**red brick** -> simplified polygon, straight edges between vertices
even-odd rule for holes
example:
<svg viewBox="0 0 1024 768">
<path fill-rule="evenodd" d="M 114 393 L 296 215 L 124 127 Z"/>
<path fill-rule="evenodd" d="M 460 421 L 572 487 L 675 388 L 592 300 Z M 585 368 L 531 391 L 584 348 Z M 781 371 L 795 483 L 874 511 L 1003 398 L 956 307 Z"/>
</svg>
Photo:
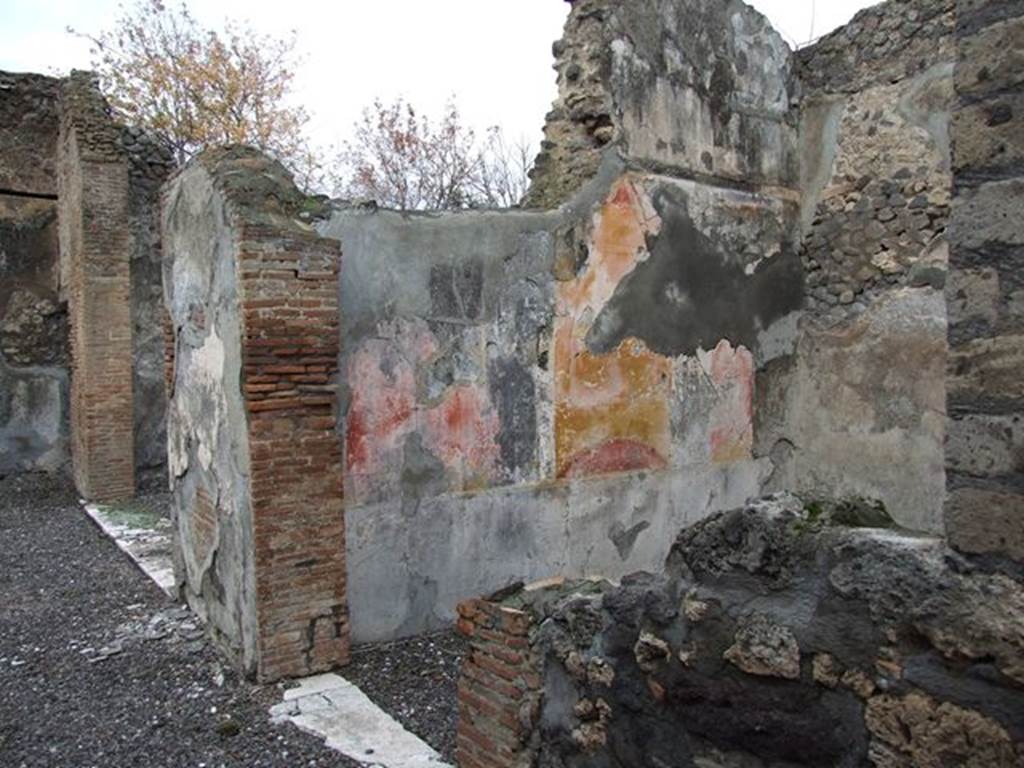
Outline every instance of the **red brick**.
<svg viewBox="0 0 1024 768">
<path fill-rule="evenodd" d="M 72 366 L 70 401 L 71 453 L 75 482 L 82 496 L 96 501 L 113 501 L 134 495 L 134 471 L 132 367 L 132 322 L 130 306 L 131 233 L 125 225 L 129 214 L 129 179 L 127 159 L 119 145 L 119 132 L 107 115 L 105 102 L 90 82 L 73 75 L 64 85 L 62 117 L 58 142 L 58 207 L 62 227 L 69 235 L 61 246 L 67 269 Z M 165 376 L 173 374 L 173 328 L 165 324 Z"/>
</svg>

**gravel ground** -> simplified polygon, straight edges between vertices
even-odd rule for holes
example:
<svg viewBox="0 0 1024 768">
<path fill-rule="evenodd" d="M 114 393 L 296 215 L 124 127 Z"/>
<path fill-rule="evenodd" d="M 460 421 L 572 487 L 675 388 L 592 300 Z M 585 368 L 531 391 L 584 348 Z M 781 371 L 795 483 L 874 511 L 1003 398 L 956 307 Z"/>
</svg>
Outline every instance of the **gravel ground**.
<svg viewBox="0 0 1024 768">
<path fill-rule="evenodd" d="M 359 646 L 354 649 L 351 664 L 342 670 L 342 674 L 357 685 L 379 706 L 403 725 L 437 750 L 447 762 L 454 764 L 455 736 L 457 713 L 456 686 L 458 671 L 468 643 L 452 631 L 376 645 Z"/>
<path fill-rule="evenodd" d="M 171 603 L 78 509 L 75 495 L 65 481 L 35 475 L 0 478 L 0 766 L 7 768 L 41 767 L 108 768 L 136 766 L 176 768 L 342 766 L 358 766 L 291 725 L 273 726 L 266 711 L 282 697 L 278 686 L 251 686 L 224 667 L 190 614 Z M 157 503 L 154 490 L 146 494 L 147 503 Z"/>
</svg>

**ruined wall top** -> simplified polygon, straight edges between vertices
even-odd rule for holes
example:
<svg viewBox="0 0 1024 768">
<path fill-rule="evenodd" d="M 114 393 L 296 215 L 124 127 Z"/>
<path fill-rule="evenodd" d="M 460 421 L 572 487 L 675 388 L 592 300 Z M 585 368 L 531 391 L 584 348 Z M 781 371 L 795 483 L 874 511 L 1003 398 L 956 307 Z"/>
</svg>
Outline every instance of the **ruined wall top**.
<svg viewBox="0 0 1024 768">
<path fill-rule="evenodd" d="M 955 0 L 891 0 L 861 11 L 846 25 L 797 52 L 798 70 L 801 83 L 808 91 L 853 92 L 875 85 L 897 82 L 920 73 L 939 61 L 951 61 L 954 56 L 952 37 Z"/>
<path fill-rule="evenodd" d="M 59 80 L 38 74 L 0 72 L 0 189 L 37 194 L 56 194 L 56 180 L 55 161 L 58 126 L 57 103 Z"/>
<path fill-rule="evenodd" d="M 723 178 L 745 186 L 764 184 L 787 186 L 795 180 L 795 152 L 788 111 L 794 95 L 789 48 L 763 15 L 739 0 L 698 0 L 670 3 L 641 0 L 624 4 L 603 0 L 575 0 L 562 37 L 553 47 L 559 94 L 545 125 L 545 138 L 531 176 L 533 183 L 525 201 L 528 206 L 552 208 L 566 201 L 581 183 L 595 174 L 606 148 L 616 147 L 629 164 L 682 176 Z"/>
<path fill-rule="evenodd" d="M 782 493 L 709 518 L 681 531 L 664 571 L 634 574 L 617 585 L 596 580 L 552 579 L 460 604 L 458 630 L 470 638 L 471 648 L 459 682 L 461 764 L 486 767 L 543 765 L 558 768 L 607 765 L 609 752 L 622 767 L 661 763 L 679 766 L 975 766 L 1019 768 L 1024 757 L 1024 722 L 1021 715 L 1024 586 L 1020 581 L 974 567 L 940 541 L 889 529 L 883 512 L 854 502 L 813 504 Z"/>
<path fill-rule="evenodd" d="M 128 156 L 132 175 L 152 180 L 158 184 L 162 182 L 175 165 L 173 154 L 155 135 L 145 129 L 134 126 L 121 126 L 120 142 Z"/>
<path fill-rule="evenodd" d="M 742 185 L 795 187 L 800 160 L 790 129 L 802 97 L 819 93 L 854 93 L 875 85 L 895 83 L 953 59 L 954 0 L 891 0 L 859 12 L 850 23 L 794 54 L 764 16 L 739 0 L 615 3 L 608 0 L 574 0 L 562 38 L 553 45 L 559 96 L 546 119 L 545 134 L 532 176 L 532 185 L 524 202 L 532 207 L 555 207 L 567 201 L 583 182 L 595 175 L 606 150 L 616 146 L 627 163 L 689 176 L 711 176 Z"/>
<path fill-rule="evenodd" d="M 79 141 L 87 134 L 100 156 L 116 156 L 118 146 L 128 158 L 133 175 L 161 183 L 175 163 L 172 153 L 154 134 L 141 127 L 121 125 L 103 97 L 94 73 L 75 71 L 67 78 L 57 78 L 31 73 L 0 72 L 0 190 L 46 195 L 56 195 L 56 143 L 61 123 L 80 132 Z"/>
<path fill-rule="evenodd" d="M 206 169 L 233 212 L 248 222 L 275 226 L 308 234 L 315 234 L 306 222 L 327 214 L 324 199 L 306 195 L 297 188 L 290 173 L 281 163 L 253 147 L 233 145 L 208 149 L 199 154 L 194 161 Z"/>
<path fill-rule="evenodd" d="M 60 111 L 61 131 L 63 135 L 75 134 L 79 154 L 82 159 L 97 162 L 118 162 L 126 158 L 122 144 L 120 129 L 114 121 L 112 110 L 100 91 L 95 73 L 85 71 L 73 70 L 69 76 L 60 82 Z"/>
</svg>

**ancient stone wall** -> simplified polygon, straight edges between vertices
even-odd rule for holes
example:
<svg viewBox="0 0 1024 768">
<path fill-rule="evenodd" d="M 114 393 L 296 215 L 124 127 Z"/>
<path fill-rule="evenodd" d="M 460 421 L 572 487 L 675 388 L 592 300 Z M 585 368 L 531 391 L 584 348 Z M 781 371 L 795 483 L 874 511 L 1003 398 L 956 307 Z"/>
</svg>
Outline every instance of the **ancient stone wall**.
<svg viewBox="0 0 1024 768">
<path fill-rule="evenodd" d="M 319 230 L 342 242 L 343 377 L 342 411 L 345 449 L 350 588 L 354 637 L 363 641 L 413 633 L 449 622 L 459 599 L 555 572 L 621 574 L 661 562 L 673 527 L 757 493 L 771 470 L 770 460 L 753 456 L 753 412 L 758 370 L 792 348 L 803 278 L 796 252 L 799 203 L 793 160 L 795 125 L 785 113 L 790 81 L 788 51 L 759 15 L 742 5 L 699 4 L 701 24 L 653 4 L 574 3 L 566 44 L 605 55 L 586 35 L 610 33 L 615 67 L 595 70 L 596 83 L 618 102 L 599 170 L 556 211 L 407 215 L 363 209 L 339 209 Z M 678 59 L 691 43 L 720 63 L 715 89 L 709 90 L 696 59 L 684 67 Z M 670 33 L 667 53 L 648 39 L 659 27 Z M 562 181 L 569 170 L 548 169 Z"/>
<path fill-rule="evenodd" d="M 856 94 L 874 87 L 912 79 L 926 71 L 939 61 L 947 61 L 952 54 L 952 14 L 956 3 L 948 0 L 892 0 L 863 9 L 850 22 L 798 52 L 800 79 L 804 87 L 810 91 Z"/>
<path fill-rule="evenodd" d="M 774 355 L 755 358 L 752 455 L 771 459 L 767 487 L 803 489 L 814 501 L 783 495 L 704 519 L 681 532 L 665 567 L 624 577 L 617 586 L 603 581 L 557 580 L 461 604 L 459 627 L 472 643 L 460 685 L 459 760 L 475 768 L 518 765 L 875 766 L 959 765 L 1014 766 L 1024 763 L 1024 696 L 1021 685 L 1024 591 L 1017 565 L 1002 558 L 1021 558 L 1019 331 L 1021 133 L 1017 124 L 1023 14 L 1018 2 L 894 0 L 859 13 L 850 25 L 795 55 L 799 99 L 800 249 L 808 294 L 804 313 Z M 636 29 L 624 43 L 603 28 L 613 17 L 601 3 L 575 3 L 567 40 L 559 44 L 560 96 L 535 181 L 536 200 L 562 202 L 585 174 L 607 166 L 609 152 L 628 143 L 610 83 L 611 61 L 638 46 Z M 503 620 L 525 629 L 526 644 L 496 625 Z M 667 143 L 688 175 L 686 146 Z M 642 325 L 638 306 L 615 321 Z M 880 500 L 825 501 L 850 493 Z M 541 706 L 527 681 L 542 680 Z M 947 542 L 904 529 L 949 534 Z"/>
<path fill-rule="evenodd" d="M 944 234 L 948 219 L 951 188 L 949 122 L 952 103 L 953 37 L 953 1 L 896 0 L 864 10 L 848 25 L 798 54 L 803 94 L 802 150 L 803 214 L 806 233 L 803 252 L 810 290 L 809 308 L 837 317 L 862 308 L 880 293 L 902 286 L 942 288 Z"/>
<path fill-rule="evenodd" d="M 89 73 L 75 72 L 61 86 L 61 123 L 58 144 L 58 185 L 61 252 L 61 287 L 68 300 L 72 365 L 71 388 L 71 455 L 76 486 L 85 498 L 111 501 L 134 495 L 132 356 L 132 329 L 130 311 L 130 275 L 131 239 L 127 228 L 129 191 L 128 163 L 120 145 L 119 135 Z"/>
<path fill-rule="evenodd" d="M 0 72 L 0 107 L 3 119 L 0 123 L 0 187 L 5 193 L 20 192 L 32 195 L 57 195 L 56 161 L 56 146 L 59 127 L 57 104 L 59 79 L 36 74 Z"/>
<path fill-rule="evenodd" d="M 57 216 L 55 158 L 58 127 L 57 102 L 58 80 L 42 76 L 0 73 L 0 474 L 31 469 L 56 470 L 67 461 L 67 423 L 68 397 L 66 308 L 59 298 Z"/>
<path fill-rule="evenodd" d="M 796 125 L 789 107 L 795 95 L 788 48 L 766 19 L 738 0 L 696 0 L 684 5 L 659 3 L 649 0 L 622 4 L 604 0 L 579 0 L 573 3 L 563 38 L 553 46 L 560 95 L 546 121 L 544 140 L 531 175 L 532 184 L 524 204 L 548 209 L 564 203 L 597 171 L 602 157 L 618 151 L 647 168 L 669 170 L 672 175 L 729 180 L 741 185 L 793 186 L 797 178 Z"/>
<path fill-rule="evenodd" d="M 174 160 L 169 151 L 141 128 L 123 127 L 121 131 L 121 143 L 129 163 L 129 207 L 127 225 L 131 230 L 132 244 L 130 267 L 133 358 L 133 427 L 136 469 L 164 468 L 166 464 L 166 416 L 167 400 L 165 371 L 164 314 L 162 295 L 160 228 L 161 187 L 174 167 Z"/>
<path fill-rule="evenodd" d="M 956 110 L 952 122 L 955 193 L 950 231 L 950 274 L 946 289 L 949 312 L 948 422 L 946 532 L 954 546 L 968 552 L 1024 558 L 1024 378 L 1021 374 L 1024 339 L 1024 156 L 1024 8 L 1019 3 L 966 1 L 957 2 Z"/>
<path fill-rule="evenodd" d="M 342 409 L 351 557 L 361 563 L 352 591 L 355 637 L 368 640 L 413 632 L 447 620 L 457 599 L 510 581 L 548 576 L 554 562 L 566 573 L 621 573 L 654 566 L 663 556 L 666 529 L 762 488 L 798 488 L 812 495 L 859 494 L 883 500 L 903 526 L 941 531 L 944 461 L 946 227 L 951 186 L 948 125 L 952 95 L 952 6 L 903 0 L 865 11 L 851 29 L 824 40 L 795 59 L 760 15 L 737 4 L 619 5 L 595 1 L 575 2 L 556 54 L 560 93 L 527 203 L 562 206 L 555 212 L 405 216 L 368 209 L 338 211 L 320 231 L 341 240 L 348 256 L 341 276 L 345 312 Z M 376 599 L 363 582 L 390 584 L 395 606 Z"/>
<path fill-rule="evenodd" d="M 777 461 L 772 488 L 798 488 L 810 494 L 862 494 L 883 500 L 903 525 L 935 533 L 942 530 L 944 408 L 946 235 L 951 189 L 949 122 L 952 100 L 953 2 L 895 0 L 861 11 L 850 24 L 795 55 L 802 86 L 800 134 L 802 256 L 808 300 L 795 354 L 775 364 L 758 396 L 758 449 Z"/>
<path fill-rule="evenodd" d="M 0 472 L 30 469 L 60 470 L 69 466 L 69 385 L 70 341 L 67 324 L 67 305 L 72 259 L 58 259 L 58 170 L 74 186 L 76 156 L 65 151 L 66 164 L 58 164 L 58 133 L 62 117 L 67 125 L 83 121 L 67 112 L 81 113 L 83 100 L 94 102 L 88 119 L 110 134 L 109 160 L 117 156 L 128 166 L 127 211 L 105 212 L 102 224 L 112 232 L 128 233 L 130 254 L 133 403 L 135 462 L 137 468 L 161 467 L 165 458 L 163 356 L 160 308 L 159 188 L 173 164 L 166 150 L 140 130 L 115 126 L 91 80 L 82 72 L 69 82 L 37 75 L 0 73 L 0 220 L 0 275 L 0 355 L 0 442 L 3 446 Z M 82 199 L 69 190 L 67 205 L 60 208 L 69 222 L 82 214 Z M 60 103 L 60 88 L 78 91 L 82 96 Z M 83 215 L 95 216 L 98 211 L 88 210 Z M 65 235 L 73 230 L 68 222 Z"/>
<path fill-rule="evenodd" d="M 252 150 L 231 148 L 206 152 L 169 183 L 163 212 L 164 284 L 175 344 L 172 394 L 168 415 L 169 456 L 176 538 L 176 568 L 187 599 L 212 628 L 213 634 L 244 671 L 266 680 L 321 671 L 347 661 L 349 637 L 346 599 L 346 568 L 340 446 L 334 430 L 338 349 L 338 243 L 320 238 L 298 219 L 306 203 L 281 166 Z"/>
<path fill-rule="evenodd" d="M 886 529 L 890 522 L 880 508 L 850 503 L 808 505 L 787 494 L 713 516 L 681 532 L 665 567 L 652 574 L 635 574 L 618 585 L 597 581 L 552 581 L 461 606 L 460 627 L 472 640 L 460 682 L 459 760 L 462 767 L 656 765 L 749 767 L 786 766 L 1019 766 L 1024 759 L 1024 665 L 1024 585 L 1017 579 L 979 569 L 938 540 Z M 543 680 L 540 698 L 524 683 Z M 498 691 L 486 696 L 479 683 Z M 526 639 L 509 648 L 510 638 Z"/>
</svg>

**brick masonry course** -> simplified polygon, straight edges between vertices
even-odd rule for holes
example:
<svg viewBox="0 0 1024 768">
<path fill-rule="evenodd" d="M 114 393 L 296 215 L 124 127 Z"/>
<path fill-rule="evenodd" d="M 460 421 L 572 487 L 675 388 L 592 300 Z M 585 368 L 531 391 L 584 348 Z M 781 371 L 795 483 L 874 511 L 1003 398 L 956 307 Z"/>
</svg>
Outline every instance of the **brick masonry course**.
<svg viewBox="0 0 1024 768">
<path fill-rule="evenodd" d="M 208 151 L 178 176 L 167 189 L 164 213 L 168 302 L 173 350 L 165 356 L 173 362 L 169 420 L 171 476 L 177 523 L 178 574 L 186 594 L 242 669 L 263 680 L 300 676 L 332 668 L 347 661 L 349 645 L 341 448 L 334 429 L 339 346 L 338 277 L 340 254 L 337 241 L 320 238 L 296 217 L 304 200 L 280 165 L 249 149 Z M 213 510 L 203 513 L 202 499 L 213 499 Z M 226 586 L 217 591 L 211 585 L 220 579 Z"/>
</svg>

